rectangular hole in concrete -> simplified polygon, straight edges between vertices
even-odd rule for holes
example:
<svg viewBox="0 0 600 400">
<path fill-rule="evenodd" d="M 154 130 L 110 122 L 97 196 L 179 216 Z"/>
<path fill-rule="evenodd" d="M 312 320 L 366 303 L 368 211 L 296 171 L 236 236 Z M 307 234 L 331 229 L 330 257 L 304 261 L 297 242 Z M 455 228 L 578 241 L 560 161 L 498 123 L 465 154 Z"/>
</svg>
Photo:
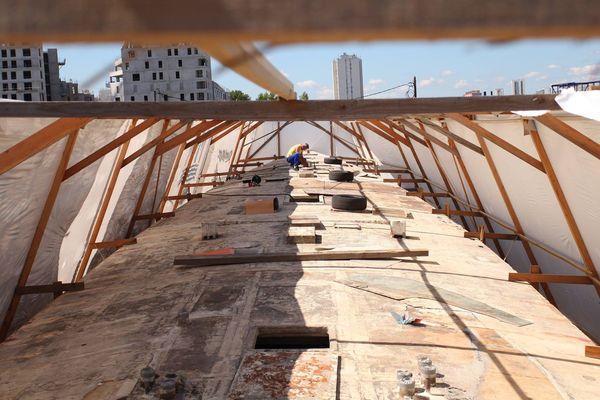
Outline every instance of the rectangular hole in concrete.
<svg viewBox="0 0 600 400">
<path fill-rule="evenodd" d="M 329 336 L 325 329 L 316 329 L 296 329 L 274 330 L 259 330 L 255 344 L 255 349 L 323 349 L 330 347 L 330 341 Z"/>
</svg>

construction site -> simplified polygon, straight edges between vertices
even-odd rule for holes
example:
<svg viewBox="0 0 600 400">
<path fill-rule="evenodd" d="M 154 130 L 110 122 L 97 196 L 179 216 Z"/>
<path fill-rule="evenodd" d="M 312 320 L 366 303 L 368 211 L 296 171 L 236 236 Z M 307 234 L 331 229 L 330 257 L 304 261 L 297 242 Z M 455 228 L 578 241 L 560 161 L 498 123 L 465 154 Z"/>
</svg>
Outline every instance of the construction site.
<svg viewBox="0 0 600 400">
<path fill-rule="evenodd" d="M 382 1 L 378 7 L 357 1 L 286 3 L 276 7 L 269 1 L 177 2 L 181 8 L 152 2 L 57 1 L 49 10 L 30 0 L 14 3 L 0 0 L 0 9 L 11 9 L 11 18 L 0 18 L 0 42 L 76 42 L 193 43 L 225 66 L 279 97 L 278 101 L 132 103 L 0 101 L 0 399 L 362 399 L 600 399 L 600 184 L 600 90 L 544 95 L 298 101 L 294 85 L 252 43 L 289 44 L 356 40 L 473 39 L 495 42 L 533 38 L 587 38 L 600 36 L 600 6 L 587 1 L 514 1 L 504 9 L 474 1 Z M 306 142 L 301 166 L 293 169 L 287 154 Z"/>
</svg>

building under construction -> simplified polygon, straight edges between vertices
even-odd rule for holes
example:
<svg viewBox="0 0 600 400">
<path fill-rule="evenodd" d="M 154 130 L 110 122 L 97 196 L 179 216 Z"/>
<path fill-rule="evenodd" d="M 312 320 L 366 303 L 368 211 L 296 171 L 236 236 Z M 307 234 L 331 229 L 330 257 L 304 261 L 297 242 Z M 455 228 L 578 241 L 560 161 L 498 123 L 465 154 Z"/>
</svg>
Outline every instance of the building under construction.
<svg viewBox="0 0 600 400">
<path fill-rule="evenodd" d="M 381 100 L 296 101 L 293 86 L 250 42 L 286 43 L 343 40 L 470 38 L 505 40 L 533 37 L 591 37 L 600 35 L 600 6 L 586 2 L 515 1 L 500 17 L 496 6 L 473 1 L 381 1 L 379 7 L 356 1 L 278 5 L 265 1 L 182 2 L 181 7 L 154 2 L 111 3 L 58 1 L 50 10 L 26 0 L 11 5 L 11 19 L 0 18 L 0 40 L 10 42 L 127 40 L 131 42 L 194 43 L 220 62 L 282 98 L 273 102 L 122 103 L 0 102 L 0 337 L 0 399 L 332 399 L 591 399 L 600 397 L 600 277 L 600 185 L 600 117 L 596 91 L 550 95 Z M 308 142 L 307 166 L 295 172 L 284 159 L 288 147 Z"/>
</svg>

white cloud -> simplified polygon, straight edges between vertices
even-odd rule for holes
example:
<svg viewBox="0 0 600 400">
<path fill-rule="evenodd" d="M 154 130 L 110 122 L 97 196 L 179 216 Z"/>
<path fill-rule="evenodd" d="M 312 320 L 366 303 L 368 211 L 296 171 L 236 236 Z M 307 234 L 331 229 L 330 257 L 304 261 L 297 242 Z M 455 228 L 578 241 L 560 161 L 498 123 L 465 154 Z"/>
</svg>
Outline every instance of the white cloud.
<svg viewBox="0 0 600 400">
<path fill-rule="evenodd" d="M 600 64 L 592 64 L 579 67 L 569 67 L 569 74 L 583 77 L 585 79 L 594 79 L 600 76 Z"/>
<path fill-rule="evenodd" d="M 506 80 L 506 77 L 504 76 L 496 76 L 494 79 L 495 81 L 502 82 Z"/>
<path fill-rule="evenodd" d="M 432 77 L 428 79 L 424 79 L 419 82 L 419 86 L 423 87 L 427 87 L 432 85 L 436 83 L 438 81 L 434 78 Z"/>
<path fill-rule="evenodd" d="M 551 64 L 546 67 L 549 69 L 559 69 L 560 67 L 560 65 L 555 64 Z"/>
<path fill-rule="evenodd" d="M 550 77 L 549 76 L 548 74 L 544 74 L 539 76 L 535 79 L 538 81 L 546 80 Z"/>
<path fill-rule="evenodd" d="M 329 99 L 333 99 L 334 95 L 333 88 L 326 86 L 321 86 L 316 92 L 316 99 L 322 100 Z"/>
<path fill-rule="evenodd" d="M 534 78 L 539 76 L 540 74 L 540 72 L 535 71 L 531 71 L 524 75 L 524 78 Z"/>
<path fill-rule="evenodd" d="M 386 82 L 382 79 L 370 79 L 368 82 L 369 85 L 376 86 L 382 85 L 382 84 Z"/>
<path fill-rule="evenodd" d="M 453 71 L 446 69 L 448 70 L 443 70 L 440 75 L 443 76 L 449 76 L 453 74 Z"/>
<path fill-rule="evenodd" d="M 320 85 L 315 81 L 313 80 L 304 80 L 306 81 L 301 81 L 296 83 L 297 86 L 304 89 L 307 88 L 315 88 Z"/>
<path fill-rule="evenodd" d="M 458 89 L 459 88 L 463 88 L 468 86 L 468 82 L 466 80 L 462 79 L 458 81 L 457 81 L 454 87 Z"/>
</svg>

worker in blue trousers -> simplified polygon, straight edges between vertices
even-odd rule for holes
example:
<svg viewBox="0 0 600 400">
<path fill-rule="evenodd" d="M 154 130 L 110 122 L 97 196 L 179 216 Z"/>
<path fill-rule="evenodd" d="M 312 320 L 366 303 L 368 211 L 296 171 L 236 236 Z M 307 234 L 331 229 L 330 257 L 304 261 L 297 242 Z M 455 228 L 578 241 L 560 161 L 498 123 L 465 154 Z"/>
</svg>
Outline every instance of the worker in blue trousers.
<svg viewBox="0 0 600 400">
<path fill-rule="evenodd" d="M 299 170 L 299 165 L 308 166 L 307 160 L 303 157 L 303 151 L 308 151 L 309 147 L 308 143 L 303 144 L 298 144 L 291 147 L 288 152 L 286 156 L 287 161 L 295 170 Z"/>
</svg>

